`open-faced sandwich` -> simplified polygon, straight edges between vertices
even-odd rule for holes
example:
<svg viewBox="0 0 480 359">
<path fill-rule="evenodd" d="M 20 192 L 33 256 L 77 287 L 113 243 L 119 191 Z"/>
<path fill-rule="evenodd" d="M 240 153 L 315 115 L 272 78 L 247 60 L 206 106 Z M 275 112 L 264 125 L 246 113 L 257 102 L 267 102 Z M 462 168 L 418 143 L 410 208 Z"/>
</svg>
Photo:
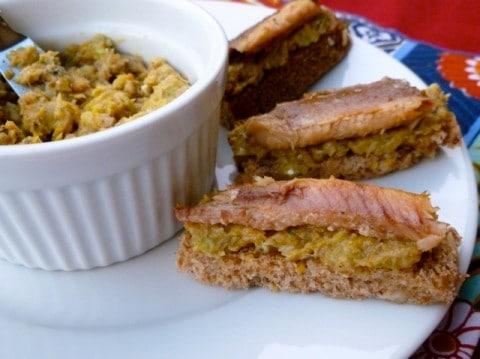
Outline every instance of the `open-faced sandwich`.
<svg viewBox="0 0 480 359">
<path fill-rule="evenodd" d="M 180 270 L 189 273 L 202 282 L 229 288 L 244 288 L 254 286 L 266 286 L 276 290 L 299 292 L 320 292 L 329 296 L 347 298 L 378 298 L 404 303 L 447 303 L 453 300 L 462 277 L 459 273 L 457 248 L 460 239 L 453 227 L 439 221 L 427 195 L 334 179 L 297 179 L 289 181 L 275 181 L 265 178 L 255 183 L 232 187 L 207 197 L 196 206 L 176 208 L 176 215 L 186 226 L 178 253 L 177 264 Z"/>
<path fill-rule="evenodd" d="M 409 167 L 426 157 L 434 157 L 441 146 L 455 147 L 460 141 L 460 132 L 455 116 L 447 107 L 447 97 L 435 83 L 422 91 L 409 85 L 406 81 L 385 78 L 376 82 L 333 90 L 308 93 L 300 100 L 278 104 L 271 112 L 251 117 L 230 132 L 229 139 L 237 166 L 241 174 L 239 181 L 248 182 L 255 176 L 269 176 L 279 180 L 301 177 L 327 178 L 331 176 L 348 179 L 360 179 L 378 176 Z"/>
<path fill-rule="evenodd" d="M 246 31 L 230 43 L 228 76 L 222 114 L 224 126 L 231 128 L 238 121 L 256 114 L 269 111 L 279 102 L 297 99 L 313 84 L 343 58 L 349 47 L 350 41 L 345 24 L 337 19 L 331 11 L 311 0 L 296 0 L 288 4 L 276 13 Z"/>
</svg>

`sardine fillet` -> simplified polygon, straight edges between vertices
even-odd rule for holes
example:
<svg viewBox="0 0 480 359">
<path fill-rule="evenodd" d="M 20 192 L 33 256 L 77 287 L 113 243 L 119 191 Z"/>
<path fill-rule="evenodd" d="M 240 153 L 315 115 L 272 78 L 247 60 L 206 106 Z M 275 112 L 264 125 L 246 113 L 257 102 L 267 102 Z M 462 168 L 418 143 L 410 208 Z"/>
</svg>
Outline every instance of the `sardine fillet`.
<svg viewBox="0 0 480 359">
<path fill-rule="evenodd" d="M 258 229 L 279 231 L 291 227 L 307 225 L 315 225 L 335 229 L 348 229 L 364 235 L 379 238 L 395 238 L 415 241 L 420 249 L 424 251 L 435 247 L 444 239 L 449 228 L 447 224 L 437 221 L 436 210 L 431 204 L 426 194 L 415 194 L 393 189 L 388 189 L 372 185 L 362 184 L 330 178 L 332 179 L 296 179 L 289 181 L 272 181 L 268 180 L 258 183 L 235 186 L 216 195 L 210 200 L 192 207 L 177 208 L 176 214 L 179 221 L 212 224 L 238 224 Z"/>
<path fill-rule="evenodd" d="M 331 140 L 337 140 L 354 137 L 362 137 L 385 130 L 407 124 L 419 118 L 432 108 L 432 102 L 423 92 L 409 85 L 406 81 L 386 78 L 367 85 L 358 85 L 335 90 L 308 93 L 300 100 L 278 104 L 271 112 L 250 118 L 246 123 L 247 131 L 257 143 L 268 149 L 285 149 L 303 147 L 320 143 Z"/>
<path fill-rule="evenodd" d="M 230 49 L 243 53 L 255 53 L 263 49 L 274 40 L 287 34 L 294 30 L 303 24 L 308 22 L 317 16 L 322 12 L 321 7 L 317 5 L 311 0 L 297 0 L 285 5 L 282 10 L 268 17 L 255 26 L 249 29 L 230 42 Z"/>
</svg>

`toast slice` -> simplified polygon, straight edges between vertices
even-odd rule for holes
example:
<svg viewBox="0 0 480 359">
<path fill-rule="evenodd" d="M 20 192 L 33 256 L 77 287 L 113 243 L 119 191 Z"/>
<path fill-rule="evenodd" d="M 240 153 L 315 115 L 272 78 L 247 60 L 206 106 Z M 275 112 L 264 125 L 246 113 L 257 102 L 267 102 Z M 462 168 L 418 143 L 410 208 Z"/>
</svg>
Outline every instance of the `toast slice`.
<svg viewBox="0 0 480 359">
<path fill-rule="evenodd" d="M 310 0 L 296 0 L 286 5 L 279 11 L 248 30 L 230 42 L 228 77 L 222 111 L 222 122 L 228 128 L 232 128 L 238 122 L 253 115 L 270 111 L 277 103 L 300 98 L 307 89 L 341 60 L 348 50 L 350 42 L 346 25 L 337 19 L 330 10 Z"/>
<path fill-rule="evenodd" d="M 255 286 L 265 286 L 275 290 L 298 292 L 318 292 L 338 298 L 379 298 L 401 303 L 448 303 L 453 300 L 463 276 L 459 274 L 457 249 L 460 239 L 455 230 L 446 223 L 439 222 L 427 195 L 332 179 L 327 180 L 297 179 L 290 181 L 276 181 L 264 179 L 256 183 L 236 186 L 208 197 L 195 207 L 179 207 L 176 211 L 177 218 L 185 223 L 185 231 L 177 256 L 177 267 L 203 283 L 231 288 L 245 288 Z"/>
<path fill-rule="evenodd" d="M 269 176 L 279 180 L 301 177 L 326 178 L 331 176 L 348 179 L 359 179 L 379 176 L 412 166 L 425 157 L 434 157 L 442 146 L 454 147 L 460 143 L 460 131 L 454 114 L 447 109 L 447 97 L 435 83 L 423 91 L 409 85 L 406 81 L 385 78 L 379 81 L 364 85 L 358 85 L 335 90 L 308 93 L 300 100 L 278 104 L 272 112 L 252 117 L 231 131 L 229 139 L 237 166 L 241 174 L 240 181 L 249 181 L 255 176 Z"/>
</svg>

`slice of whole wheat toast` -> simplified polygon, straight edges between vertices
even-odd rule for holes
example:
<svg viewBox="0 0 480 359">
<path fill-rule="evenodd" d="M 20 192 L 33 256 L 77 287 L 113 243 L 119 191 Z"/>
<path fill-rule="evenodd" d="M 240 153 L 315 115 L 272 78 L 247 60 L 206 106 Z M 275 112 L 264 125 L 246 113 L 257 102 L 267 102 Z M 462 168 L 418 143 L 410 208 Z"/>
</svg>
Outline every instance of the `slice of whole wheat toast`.
<svg viewBox="0 0 480 359">
<path fill-rule="evenodd" d="M 412 270 L 376 270 L 347 273 L 331 269 L 314 259 L 309 259 L 300 264 L 287 260 L 279 254 L 268 254 L 256 255 L 248 251 L 241 252 L 220 258 L 211 256 L 192 248 L 189 235 L 184 233 L 177 254 L 177 266 L 180 271 L 188 273 L 202 283 L 230 288 L 246 288 L 258 286 L 268 287 L 274 290 L 309 293 L 318 292 L 331 297 L 355 299 L 377 298 L 400 303 L 430 304 L 437 303 L 450 303 L 455 297 L 458 287 L 464 276 L 459 274 L 457 249 L 459 239 L 455 232 L 450 232 L 445 241 L 431 251 L 424 253 L 421 262 Z"/>
</svg>

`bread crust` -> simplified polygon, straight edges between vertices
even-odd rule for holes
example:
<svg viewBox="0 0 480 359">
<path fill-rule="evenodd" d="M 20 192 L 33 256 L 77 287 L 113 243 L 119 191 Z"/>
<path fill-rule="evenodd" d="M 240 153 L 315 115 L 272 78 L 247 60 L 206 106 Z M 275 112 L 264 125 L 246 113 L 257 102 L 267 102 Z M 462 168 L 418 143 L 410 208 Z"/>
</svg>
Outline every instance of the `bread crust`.
<svg viewBox="0 0 480 359">
<path fill-rule="evenodd" d="M 424 255 L 416 268 L 410 271 L 390 270 L 374 270 L 348 274 L 333 270 L 313 259 L 305 261 L 301 271 L 298 265 L 277 254 L 254 255 L 249 252 L 242 252 L 221 258 L 211 256 L 192 249 L 189 234 L 183 234 L 177 256 L 177 266 L 180 271 L 187 273 L 202 283 L 229 288 L 246 288 L 260 286 L 283 291 L 309 293 L 316 292 L 335 298 L 362 299 L 373 298 L 382 299 L 400 303 L 431 304 L 438 303 L 451 303 L 455 297 L 460 284 L 465 276 L 459 273 L 457 247 L 460 239 L 454 235 L 449 235 L 440 245 Z"/>
</svg>

